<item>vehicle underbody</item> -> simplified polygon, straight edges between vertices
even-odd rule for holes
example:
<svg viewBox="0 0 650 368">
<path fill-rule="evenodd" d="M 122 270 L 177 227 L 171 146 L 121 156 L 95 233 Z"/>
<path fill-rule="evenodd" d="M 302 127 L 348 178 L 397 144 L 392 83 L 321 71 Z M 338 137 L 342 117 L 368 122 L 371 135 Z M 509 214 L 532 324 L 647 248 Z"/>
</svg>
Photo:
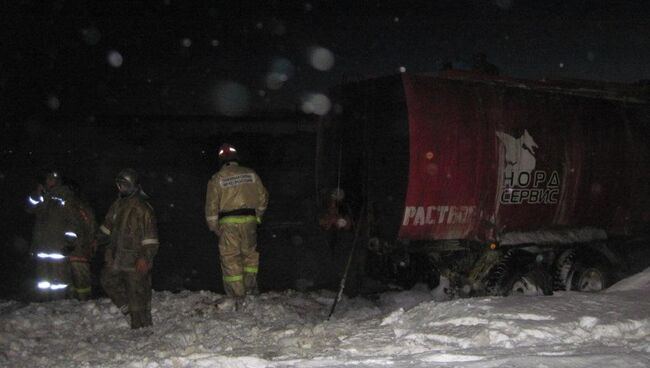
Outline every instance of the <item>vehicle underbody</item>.
<svg viewBox="0 0 650 368">
<path fill-rule="evenodd" d="M 409 288 L 418 283 L 426 283 L 431 289 L 439 286 L 441 277 L 449 281 L 445 291 L 450 297 L 529 295 L 552 295 L 554 291 L 567 291 L 596 292 L 604 289 L 638 268 L 630 265 L 625 258 L 634 259 L 639 257 L 620 254 L 619 248 L 638 253 L 644 249 L 643 244 L 647 244 L 647 239 L 608 239 L 585 242 L 537 244 L 529 243 L 501 245 L 458 240 L 403 242 L 392 243 L 371 237 L 368 248 L 369 252 L 367 268 L 368 276 L 397 284 L 402 288 Z"/>
</svg>

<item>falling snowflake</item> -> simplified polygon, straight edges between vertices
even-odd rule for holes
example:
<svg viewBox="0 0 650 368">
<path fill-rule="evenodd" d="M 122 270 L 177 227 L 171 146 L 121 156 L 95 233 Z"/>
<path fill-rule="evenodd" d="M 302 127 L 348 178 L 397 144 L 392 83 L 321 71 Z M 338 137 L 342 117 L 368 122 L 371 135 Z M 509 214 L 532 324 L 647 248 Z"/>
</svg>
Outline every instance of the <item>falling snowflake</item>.
<svg viewBox="0 0 650 368">
<path fill-rule="evenodd" d="M 121 54 L 117 51 L 116 50 L 112 50 L 108 52 L 107 56 L 107 60 L 109 64 L 113 67 L 118 68 L 122 66 L 123 62 L 123 58 Z"/>
<path fill-rule="evenodd" d="M 309 52 L 309 63 L 316 69 L 321 71 L 325 71 L 330 70 L 333 66 L 335 62 L 334 58 L 334 54 L 329 50 L 323 47 L 312 47 Z"/>
<path fill-rule="evenodd" d="M 287 75 L 285 74 L 277 73 L 274 72 L 267 74 L 266 79 L 266 87 L 272 90 L 277 90 L 281 88 L 288 79 Z"/>
<path fill-rule="evenodd" d="M 50 109 L 54 111 L 59 109 L 60 105 L 61 104 L 59 98 L 56 96 L 52 95 L 50 96 L 49 96 L 46 102 L 46 104 Z"/>
<path fill-rule="evenodd" d="M 329 98 L 325 95 L 316 93 L 307 95 L 303 100 L 302 106 L 302 110 L 304 113 L 311 114 L 311 113 L 322 116 L 327 114 L 331 108 L 331 103 Z"/>
<path fill-rule="evenodd" d="M 247 87 L 239 83 L 232 81 L 218 83 L 213 92 L 213 99 L 218 112 L 228 116 L 241 116 L 248 112 L 250 103 L 250 93 Z"/>
<path fill-rule="evenodd" d="M 595 52 L 591 51 L 590 50 L 587 54 L 587 59 L 591 62 L 593 62 L 595 60 L 596 56 Z"/>
</svg>

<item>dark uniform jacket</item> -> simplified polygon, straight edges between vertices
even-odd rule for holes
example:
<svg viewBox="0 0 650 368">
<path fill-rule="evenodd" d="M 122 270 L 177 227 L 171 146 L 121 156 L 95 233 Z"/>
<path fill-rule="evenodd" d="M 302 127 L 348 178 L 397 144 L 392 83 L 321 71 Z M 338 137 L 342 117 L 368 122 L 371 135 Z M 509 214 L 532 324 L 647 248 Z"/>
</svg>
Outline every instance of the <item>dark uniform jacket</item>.
<svg viewBox="0 0 650 368">
<path fill-rule="evenodd" d="M 94 217 L 91 210 L 78 199 L 69 187 L 62 185 L 54 188 L 48 192 L 28 197 L 27 211 L 36 215 L 32 243 L 32 252 L 61 253 L 76 253 L 90 256 L 90 248 L 94 234 Z"/>
<path fill-rule="evenodd" d="M 106 249 L 105 259 L 109 266 L 122 271 L 135 271 L 135 265 L 138 258 L 143 258 L 151 265 L 158 248 L 159 244 L 156 220 L 154 210 L 139 192 L 131 196 L 117 199 L 111 206 L 100 229 L 105 234 L 110 236 L 110 243 Z"/>
</svg>

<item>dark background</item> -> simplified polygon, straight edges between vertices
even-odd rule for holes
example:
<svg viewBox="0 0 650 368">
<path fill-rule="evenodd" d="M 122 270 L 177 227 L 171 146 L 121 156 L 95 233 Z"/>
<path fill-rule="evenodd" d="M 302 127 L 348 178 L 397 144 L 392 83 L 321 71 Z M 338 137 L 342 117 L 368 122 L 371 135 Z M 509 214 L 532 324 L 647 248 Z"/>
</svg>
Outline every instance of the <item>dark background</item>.
<svg viewBox="0 0 650 368">
<path fill-rule="evenodd" d="M 374 1 L 130 1 L 46 1 L 18 0 L 5 3 L 0 16 L 0 41 L 3 56 L 0 60 L 2 97 L 0 112 L 20 119 L 27 115 L 51 112 L 80 115 L 135 113 L 185 115 L 295 109 L 309 92 L 325 92 L 329 86 L 347 80 L 394 74 L 402 68 L 409 72 L 432 72 L 448 61 L 458 68 L 470 68 L 473 55 L 482 52 L 508 76 L 524 78 L 576 78 L 631 82 L 650 78 L 650 4 L 645 0 L 552 0 L 542 1 L 502 0 Z M 230 110 L 216 103 L 221 93 L 233 92 L 232 82 L 239 86 L 233 91 L 247 94 L 247 103 L 240 109 Z M 310 59 L 314 47 L 331 51 L 333 65 L 318 70 Z M 281 84 L 268 82 L 269 74 L 282 74 L 287 80 Z"/>
<path fill-rule="evenodd" d="M 405 72 L 436 72 L 447 62 L 457 69 L 471 69 L 474 54 L 481 52 L 507 76 L 534 79 L 589 79 L 635 83 L 650 78 L 650 3 L 646 1 L 525 1 L 521 0 L 361 1 L 39 1 L 21 0 L 4 3 L 0 16 L 0 267 L 0 297 L 20 294 L 29 271 L 28 250 L 32 219 L 22 211 L 23 202 L 43 171 L 54 168 L 79 185 L 101 220 L 114 196 L 113 176 L 126 165 L 139 171 L 159 217 L 162 242 L 154 277 L 155 288 L 174 290 L 183 288 L 221 290 L 216 240 L 205 227 L 202 213 L 206 182 L 218 168 L 215 149 L 225 141 L 238 145 L 244 162 L 258 171 L 271 193 L 268 217 L 260 229 L 261 286 L 266 289 L 336 284 L 336 268 L 340 262 L 331 259 L 321 239 L 314 237 L 316 189 L 314 179 L 317 123 L 322 115 L 340 108 L 327 99 L 329 88 L 345 82 Z M 313 94 L 321 94 L 317 103 L 310 99 Z"/>
</svg>

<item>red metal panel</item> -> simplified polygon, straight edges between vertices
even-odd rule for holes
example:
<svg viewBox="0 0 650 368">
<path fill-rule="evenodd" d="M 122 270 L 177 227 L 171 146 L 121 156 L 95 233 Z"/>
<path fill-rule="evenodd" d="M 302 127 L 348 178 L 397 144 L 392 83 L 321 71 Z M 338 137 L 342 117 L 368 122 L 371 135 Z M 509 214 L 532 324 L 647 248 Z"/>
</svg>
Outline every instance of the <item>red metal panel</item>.
<svg viewBox="0 0 650 368">
<path fill-rule="evenodd" d="M 402 224 L 399 237 L 411 239 L 456 239 L 495 240 L 499 234 L 515 231 L 528 231 L 590 226 L 611 230 L 622 226 L 629 211 L 629 186 L 624 178 L 630 174 L 626 149 L 631 143 L 620 105 L 611 101 L 538 91 L 532 86 L 505 86 L 501 84 L 419 76 L 404 75 L 403 81 L 408 111 L 410 135 L 410 156 L 409 181 Z"/>
<path fill-rule="evenodd" d="M 405 210 L 399 237 L 413 239 L 456 239 L 469 237 L 476 233 L 479 222 L 479 213 L 487 203 L 483 193 L 493 191 L 492 181 L 489 174 L 493 160 L 493 139 L 489 135 L 494 129 L 488 125 L 476 124 L 480 120 L 481 102 L 477 99 L 466 98 L 467 91 L 456 88 L 454 83 L 445 83 L 433 78 L 409 76 L 403 78 L 409 118 L 410 152 L 409 183 L 405 203 Z"/>
<path fill-rule="evenodd" d="M 499 93 L 503 95 L 501 104 L 492 107 L 497 111 L 502 111 L 501 116 L 494 116 L 496 144 L 498 151 L 497 189 L 495 194 L 494 223 L 499 233 L 548 229 L 569 222 L 575 198 L 570 194 L 575 193 L 582 162 L 579 155 L 582 151 L 579 130 L 576 124 L 575 105 L 570 99 L 554 98 L 550 95 L 523 89 L 486 90 L 485 93 Z"/>
</svg>

